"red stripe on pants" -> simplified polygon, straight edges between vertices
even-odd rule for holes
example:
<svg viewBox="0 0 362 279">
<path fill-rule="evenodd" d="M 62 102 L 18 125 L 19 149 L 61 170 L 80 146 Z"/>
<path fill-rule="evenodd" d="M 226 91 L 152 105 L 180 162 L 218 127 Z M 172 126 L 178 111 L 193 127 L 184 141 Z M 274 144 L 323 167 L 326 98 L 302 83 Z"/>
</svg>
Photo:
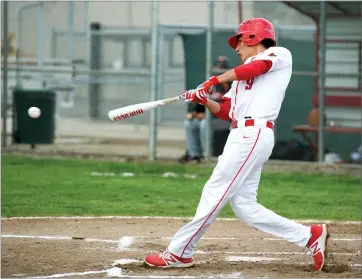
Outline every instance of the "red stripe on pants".
<svg viewBox="0 0 362 279">
<path fill-rule="evenodd" d="M 180 257 L 182 257 L 186 249 L 192 240 L 198 233 L 203 227 L 208 220 L 218 207 L 235 181 L 238 176 L 250 157 L 259 139 L 259 138 L 261 130 L 260 128 L 256 139 L 252 148 L 247 157 L 242 165 L 239 169 L 237 173 L 232 180 L 227 188 L 219 202 L 218 202 L 216 206 L 209 215 L 201 226 L 197 231 L 191 238 L 184 248 L 182 253 Z"/>
</svg>

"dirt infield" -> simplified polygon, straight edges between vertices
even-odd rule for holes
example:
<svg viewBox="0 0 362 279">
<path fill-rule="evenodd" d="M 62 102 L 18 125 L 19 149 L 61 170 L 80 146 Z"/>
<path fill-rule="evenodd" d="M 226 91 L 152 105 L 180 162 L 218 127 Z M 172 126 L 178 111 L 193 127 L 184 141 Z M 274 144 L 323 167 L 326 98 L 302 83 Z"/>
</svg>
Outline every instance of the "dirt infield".
<svg viewBox="0 0 362 279">
<path fill-rule="evenodd" d="M 311 271 L 312 258 L 301 248 L 287 242 L 245 226 L 241 221 L 217 220 L 199 243 L 195 257 L 196 266 L 188 269 L 174 269 L 162 270 L 143 267 L 142 259 L 146 253 L 162 251 L 167 245 L 172 235 L 189 220 L 183 219 L 134 218 L 101 218 L 83 219 L 79 218 L 49 219 L 2 219 L 2 262 L 1 277 L 37 277 L 41 276 L 66 277 L 146 277 L 150 276 L 205 277 L 306 277 L 361 277 L 361 224 L 330 224 L 331 238 L 329 242 L 329 255 L 326 271 L 316 273 Z"/>
</svg>

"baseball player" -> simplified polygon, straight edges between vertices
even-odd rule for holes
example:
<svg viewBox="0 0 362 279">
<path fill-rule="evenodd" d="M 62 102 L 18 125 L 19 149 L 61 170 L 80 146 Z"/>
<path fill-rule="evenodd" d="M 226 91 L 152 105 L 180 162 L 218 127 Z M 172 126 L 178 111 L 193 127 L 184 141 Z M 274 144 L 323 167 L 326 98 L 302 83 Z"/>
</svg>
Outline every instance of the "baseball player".
<svg viewBox="0 0 362 279">
<path fill-rule="evenodd" d="M 186 102 L 195 102 L 205 105 L 215 116 L 231 122 L 231 130 L 223 151 L 211 176 L 204 186 L 199 204 L 194 218 L 174 235 L 167 249 L 161 254 L 152 254 L 145 257 L 144 262 L 148 265 L 162 268 L 175 267 L 189 267 L 194 265 L 193 257 L 197 243 L 216 218 L 224 206 L 229 202 L 237 218 L 256 229 L 277 236 L 302 247 L 306 247 L 313 255 L 315 271 L 321 271 L 324 265 L 327 242 L 329 236 L 327 224 L 320 224 L 306 226 L 287 219 L 278 215 L 257 202 L 257 191 L 263 165 L 268 159 L 271 154 L 274 144 L 274 138 L 273 127 L 279 113 L 292 72 L 292 56 L 289 50 L 283 47 L 277 47 L 274 27 L 272 23 L 262 18 L 252 18 L 241 23 L 236 34 L 229 39 L 228 43 L 236 52 L 243 64 L 218 76 L 213 76 L 196 89 L 185 92 Z M 231 89 L 224 95 L 222 103 L 217 103 L 207 98 L 211 87 L 229 81 L 233 81 Z"/>
</svg>

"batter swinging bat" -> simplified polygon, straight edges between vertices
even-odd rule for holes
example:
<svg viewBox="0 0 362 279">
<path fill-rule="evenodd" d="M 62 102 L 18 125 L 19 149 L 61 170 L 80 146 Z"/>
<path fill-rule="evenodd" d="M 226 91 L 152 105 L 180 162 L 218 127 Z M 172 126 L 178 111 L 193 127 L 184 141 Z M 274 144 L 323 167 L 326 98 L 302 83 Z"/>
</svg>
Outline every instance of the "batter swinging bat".
<svg viewBox="0 0 362 279">
<path fill-rule="evenodd" d="M 158 107 L 166 105 L 182 99 L 184 99 L 184 94 L 181 94 L 181 95 L 174 97 L 166 99 L 161 100 L 142 103 L 128 106 L 112 110 L 108 112 L 108 117 L 112 122 L 117 121 L 129 118 L 138 115 L 142 114 L 147 111 L 154 109 Z M 211 92 L 215 92 L 216 89 L 214 85 L 210 89 Z"/>
</svg>

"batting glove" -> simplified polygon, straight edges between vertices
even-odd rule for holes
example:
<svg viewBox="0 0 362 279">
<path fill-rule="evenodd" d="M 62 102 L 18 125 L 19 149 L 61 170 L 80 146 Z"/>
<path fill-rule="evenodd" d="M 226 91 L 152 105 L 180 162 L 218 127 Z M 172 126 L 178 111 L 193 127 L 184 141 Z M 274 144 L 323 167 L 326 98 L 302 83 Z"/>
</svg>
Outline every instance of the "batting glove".
<svg viewBox="0 0 362 279">
<path fill-rule="evenodd" d="M 213 92 L 212 88 L 213 88 L 220 83 L 217 77 L 213 76 L 206 81 L 202 84 L 200 85 L 198 89 L 204 93 L 211 95 Z"/>
<path fill-rule="evenodd" d="M 183 95 L 186 103 L 192 103 L 190 102 L 196 103 L 200 103 L 198 104 L 204 105 L 206 104 L 208 99 L 206 94 L 198 91 L 198 89 L 192 89 L 194 90 L 185 91 Z"/>
</svg>

